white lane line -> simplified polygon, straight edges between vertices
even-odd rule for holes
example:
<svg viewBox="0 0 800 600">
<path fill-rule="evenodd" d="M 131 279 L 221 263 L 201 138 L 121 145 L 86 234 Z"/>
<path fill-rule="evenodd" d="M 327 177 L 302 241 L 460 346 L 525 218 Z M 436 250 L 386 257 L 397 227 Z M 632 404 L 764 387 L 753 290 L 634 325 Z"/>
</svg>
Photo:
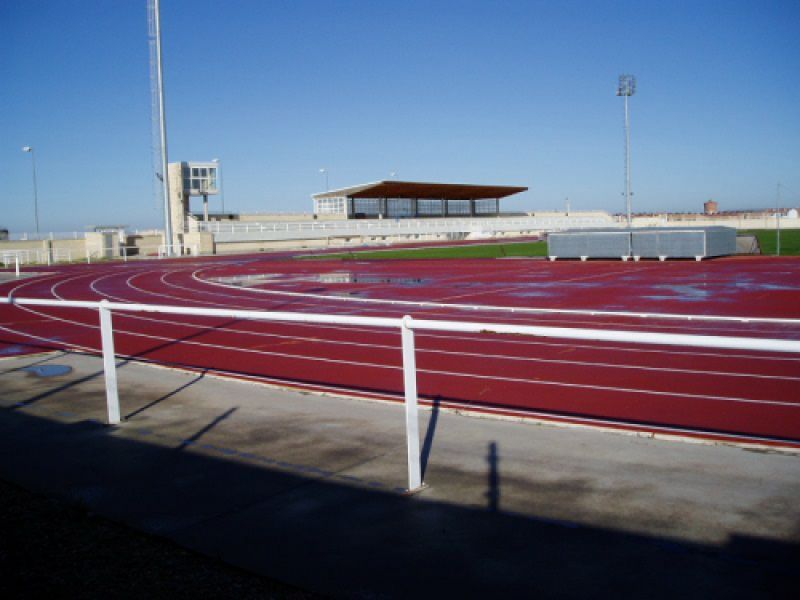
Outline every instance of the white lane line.
<svg viewBox="0 0 800 600">
<path fill-rule="evenodd" d="M 593 363 L 578 361 L 557 361 L 550 358 L 548 362 L 556 362 L 557 364 L 594 365 L 616 368 L 642 369 L 678 372 L 701 375 L 738 376 L 771 379 L 795 380 L 794 378 L 785 376 L 774 376 L 744 373 L 740 375 L 734 373 L 717 371 L 707 372 L 702 372 L 685 369 L 668 369 L 653 367 L 638 367 L 634 365 L 622 365 L 599 363 Z M 94 292 L 106 297 L 127 300 L 127 298 L 101 293 L 94 285 L 96 281 L 119 275 L 117 272 L 105 274 L 98 278 L 95 274 L 82 274 L 58 282 L 51 286 L 51 292 L 57 297 L 62 298 L 55 290 L 64 283 L 70 283 L 75 280 L 94 275 L 95 279 L 90 286 Z M 175 297 L 148 291 L 131 284 L 132 278 L 153 272 L 149 270 L 143 270 L 128 277 L 127 284 L 144 294 L 165 297 L 175 300 Z M 466 336 L 449 336 L 431 334 L 424 336 L 446 340 L 457 338 L 467 341 L 475 341 L 480 339 Z M 163 271 L 160 280 L 171 287 L 191 292 L 192 289 L 166 282 L 165 277 L 179 271 Z M 510 357 L 506 355 L 489 355 L 494 358 L 510 360 L 525 360 L 525 357 Z M 177 325 L 192 326 L 188 324 L 160 319 L 147 319 L 152 321 L 165 322 Z M 577 345 L 550 343 L 541 345 L 575 348 Z M 345 328 L 325 327 L 329 329 L 335 329 L 339 331 L 349 331 Z M 692 353 L 693 356 L 703 354 L 717 356 L 725 356 L 708 353 Z M 581 347 L 593 350 L 598 348 L 582 345 Z M 380 347 L 380 345 L 372 344 L 364 344 L 367 346 Z M 377 333 L 373 330 L 359 329 L 371 333 Z M 672 352 L 679 355 L 690 354 L 683 352 Z M 548 359 L 541 359 L 540 362 L 547 362 Z M 207 304 L 212 303 L 204 301 L 198 301 Z M 507 342 L 512 340 L 495 340 Z M 654 350 L 648 350 L 648 352 L 659 352 Z M 187 268 L 180 272 L 188 272 Z M 631 349 L 615 349 L 628 351 Z M 130 318 L 135 318 L 131 315 L 126 315 Z M 446 351 L 439 351 L 445 354 Z M 254 332 L 244 332 L 249 334 Z"/>
<path fill-rule="evenodd" d="M 668 392 L 610 386 L 599 386 L 547 380 L 531 380 L 519 378 L 473 374 L 427 369 L 418 369 L 418 372 L 456 377 L 463 377 L 493 381 L 513 382 L 529 385 L 542 385 L 582 389 L 610 391 L 624 393 L 718 401 L 726 401 L 738 403 L 783 406 L 800 408 L 800 404 L 771 400 L 761 400 L 722 396 Z M 187 340 L 180 343 L 201 348 L 239 352 L 264 356 L 276 356 L 282 358 L 359 366 L 367 368 L 376 368 L 400 371 L 403 367 L 355 361 L 349 361 L 320 357 L 314 357 L 261 350 L 247 349 Z M 174 338 L 134 332 L 117 328 L 116 333 L 164 342 L 177 342 Z M 30 312 L 55 320 L 90 329 L 99 329 L 99 325 L 93 325 L 40 313 L 35 310 L 25 307 Z M 18 334 L 26 335 L 9 328 L 2 328 Z"/>
<path fill-rule="evenodd" d="M 748 354 L 725 354 L 710 352 L 670 350 L 643 349 L 602 345 L 588 345 L 538 341 L 522 341 L 502 338 L 493 341 L 504 344 L 541 345 L 548 346 L 624 352 L 636 352 L 674 355 L 683 356 L 693 356 L 758 360 L 800 362 L 800 358 L 780 356 L 776 357 Z M 200 293 L 229 300 L 229 295 L 173 284 L 169 284 L 174 288 L 180 289 L 192 293 Z M 488 341 L 484 338 L 479 338 L 459 336 L 449 336 L 434 334 L 417 334 L 433 338 L 468 340 L 473 341 Z M 321 304 L 299 303 L 303 305 L 313 308 L 325 307 L 323 300 L 336 300 L 342 298 L 310 295 Z M 539 321 L 514 317 L 506 317 L 503 321 L 526 323 L 549 323 L 549 321 Z M 376 309 L 366 309 L 362 311 L 343 311 L 338 307 L 339 312 L 364 314 L 364 312 L 385 315 L 387 311 Z M 452 313 L 425 310 L 424 316 L 439 315 L 445 318 L 452 317 Z M 657 331 L 668 330 L 685 330 L 685 328 L 664 326 L 653 328 Z M 568 321 L 574 325 L 597 325 L 594 321 Z M 752 333 L 752 330 L 746 330 L 727 328 L 723 331 L 741 333 Z M 192 279 L 200 284 L 215 285 L 197 277 L 192 273 Z M 244 309 L 252 309 L 252 306 L 239 304 L 234 306 Z M 627 324 L 628 328 L 641 332 L 641 328 Z M 370 331 L 362 328 L 352 328 L 351 331 Z M 208 301 L 203 303 L 219 306 L 221 304 Z M 342 329 L 336 326 L 323 326 L 332 329 Z M 236 298 L 248 299 L 245 295 Z M 223 306 L 232 306 L 226 302 Z M 243 288 L 233 288 L 239 290 Z"/>
<path fill-rule="evenodd" d="M 486 380 L 490 381 L 518 383 L 528 385 L 539 385 L 592 390 L 610 391 L 618 393 L 649 395 L 666 397 L 728 402 L 760 405 L 781 406 L 800 409 L 800 403 L 771 400 L 762 400 L 723 396 L 658 391 L 636 388 L 628 388 L 613 386 L 602 386 L 547 380 L 532 380 L 512 377 L 472 374 L 439 370 L 418 368 L 417 373 Z M 402 366 L 330 358 L 234 347 L 191 340 L 183 340 L 178 343 L 201 348 L 291 359 L 378 369 L 402 372 Z M 116 328 L 115 335 L 123 334 L 160 342 L 175 343 L 175 338 L 140 333 Z M 56 320 L 91 329 L 99 329 L 99 325 L 91 325 L 58 317 L 51 317 Z M 138 355 L 117 354 L 129 358 L 138 358 Z M 0 327 L 15 333 L 20 333 L 8 328 Z M 34 313 L 38 311 L 30 309 Z"/>
<path fill-rule="evenodd" d="M 595 366 L 603 368 L 627 369 L 660 372 L 729 377 L 757 378 L 770 380 L 774 379 L 790 381 L 800 381 L 800 377 L 760 374 L 742 372 L 714 371 L 632 365 L 622 365 L 615 363 L 610 363 L 514 356 L 514 355 L 456 352 L 432 349 L 418 349 L 422 352 L 451 355 L 471 356 L 492 359 L 516 361 L 522 361 L 581 366 Z M 258 332 L 238 329 L 218 328 L 218 330 L 234 333 L 243 333 L 249 335 L 262 335 L 284 339 L 347 345 L 351 346 L 396 349 L 396 347 L 379 344 L 371 344 L 334 340 L 325 340 L 295 335 L 291 336 L 264 332 Z M 180 326 L 201 327 L 181 322 L 130 315 L 125 315 L 129 317 L 162 322 Z M 159 279 L 167 286 L 187 291 L 192 290 L 170 283 L 165 278 L 171 273 L 165 272 Z M 95 286 L 94 281 L 91 286 L 96 293 L 119 300 L 127 299 L 102 293 Z M 338 327 L 330 327 L 344 333 L 351 331 L 346 328 Z M 133 287 L 143 293 L 152 293 L 135 286 Z M 461 339 L 473 340 L 481 338 L 470 338 L 465 336 Z M 440 336 L 443 340 L 452 339 L 447 336 Z M 156 294 L 160 296 L 166 296 L 162 294 Z M 376 333 L 375 329 L 370 331 Z"/>
<path fill-rule="evenodd" d="M 777 319 L 754 317 L 731 317 L 708 315 L 693 316 L 670 314 L 655 314 L 568 309 L 539 309 L 527 307 L 510 307 L 494 305 L 475 305 L 451 304 L 429 301 L 416 301 L 313 294 L 305 292 L 293 292 L 262 288 L 247 288 L 199 278 L 198 273 L 208 269 L 202 268 L 192 273 L 192 278 L 199 283 L 240 291 L 244 289 L 254 294 L 274 295 L 288 297 L 313 299 L 333 306 L 332 302 L 350 302 L 358 304 L 388 305 L 387 309 L 396 308 L 399 312 L 402 307 L 413 307 L 424 311 L 441 310 L 450 310 L 459 313 L 470 312 L 504 313 L 503 321 L 531 323 L 531 317 L 524 319 L 522 315 L 536 315 L 540 317 L 548 315 L 592 315 L 598 317 L 625 318 L 637 318 L 644 322 L 681 319 L 694 324 L 705 321 L 715 321 L 727 323 L 746 321 L 754 323 L 766 323 L 800 325 L 800 319 Z M 728 325 L 714 329 L 715 332 L 740 333 L 748 334 L 757 333 L 772 333 L 768 329 L 738 328 Z M 685 326 L 660 324 L 652 326 L 652 331 L 685 331 Z M 559 322 L 569 325 L 584 325 L 597 326 L 597 321 L 584 321 L 572 319 Z M 638 324 L 614 323 L 615 327 L 640 331 L 642 327 Z M 379 309 L 364 308 L 363 312 L 371 312 Z"/>
<path fill-rule="evenodd" d="M 508 292 L 520 289 L 526 289 L 530 287 L 530 283 L 519 284 L 497 290 L 490 290 L 473 292 L 442 297 L 437 299 L 436 302 L 442 302 L 461 298 L 484 295 L 494 293 L 501 293 Z M 570 283 L 578 281 L 583 281 L 607 277 L 611 275 L 618 275 L 630 272 L 629 271 L 619 270 L 605 273 L 601 273 L 558 280 L 558 284 L 565 283 Z M 656 267 L 649 267 L 641 270 L 651 270 Z"/>
<path fill-rule="evenodd" d="M 615 429 L 655 431 L 681 435 L 694 434 L 699 435 L 703 434 L 723 438 L 766 441 L 771 443 L 781 438 L 773 438 L 743 433 L 724 433 L 688 426 L 681 428 L 635 422 L 622 419 L 616 420 L 600 417 L 564 414 L 557 412 L 547 412 L 542 409 L 523 409 L 477 403 L 461 402 L 448 399 L 440 404 L 445 408 L 500 415 L 515 415 L 520 418 L 540 418 L 549 422 L 595 426 L 607 426 Z M 215 369 L 216 373 L 229 376 L 235 379 L 264 382 L 302 389 L 311 389 L 340 395 L 349 393 L 356 396 L 384 400 L 391 397 L 392 401 L 402 402 L 402 395 L 390 392 L 380 393 L 341 386 L 328 385 L 321 383 L 305 384 L 287 379 L 251 374 L 243 374 L 219 369 Z M 1 326 L 1 330 L 36 339 L 50 342 L 63 346 L 63 341 L 20 332 Z M 158 365 L 158 362 L 148 358 L 117 354 L 119 358 L 134 360 Z M 71 348 L 93 353 L 100 352 L 95 349 L 70 343 Z"/>
<path fill-rule="evenodd" d="M 772 400 L 762 400 L 700 394 L 693 394 L 681 392 L 652 391 L 635 388 L 625 388 L 613 386 L 602 386 L 543 380 L 531 380 L 519 378 L 498 376 L 491 376 L 417 368 L 418 372 L 439 375 L 476 379 L 484 379 L 533 385 L 542 384 L 540 385 L 584 389 L 589 389 L 595 391 L 609 391 L 617 393 L 650 394 L 650 395 L 677 398 L 683 398 L 764 405 L 772 405 L 783 406 L 800 409 L 800 402 L 792 402 Z"/>
<path fill-rule="evenodd" d="M 466 377 L 492 381 L 499 381 L 519 383 L 531 385 L 539 384 L 543 385 L 583 389 L 597 390 L 670 397 L 682 397 L 702 400 L 727 401 L 742 403 L 768 405 L 787 406 L 800 408 L 800 404 L 771 400 L 762 400 L 699 394 L 680 393 L 608 386 L 601 386 L 546 380 L 531 380 L 519 378 L 474 374 L 468 374 L 428 369 L 418 369 L 418 373 L 425 373 L 458 377 Z M 274 356 L 291 359 L 315 361 L 396 370 L 402 370 L 402 366 L 383 365 L 358 361 L 350 361 L 260 350 L 238 348 L 217 344 L 212 344 L 188 340 L 179 343 L 200 347 L 240 352 L 268 356 Z M 116 332 L 159 341 L 175 342 L 176 340 L 172 338 L 122 330 L 118 328 Z M 57 318 L 55 319 L 79 325 L 72 320 Z M 94 329 L 99 329 L 99 325 L 82 325 Z"/>
<path fill-rule="evenodd" d="M 464 356 L 482 359 L 491 359 L 521 362 L 615 369 L 623 369 L 686 374 L 704 376 L 750 378 L 773 380 L 800 381 L 800 377 L 772 375 L 739 372 L 713 371 L 633 365 L 610 363 L 528 357 L 509 355 L 417 348 L 418 353 L 448 356 Z M 223 327 L 214 327 L 213 332 L 223 332 L 234 335 L 243 335 L 264 338 L 336 345 L 394 351 L 399 349 L 397 345 L 391 345 L 319 338 L 296 335 L 289 335 Z M 186 328 L 197 331 L 209 331 L 209 326 L 162 318 L 155 318 L 121 312 L 117 315 L 125 318 Z M 99 295 L 113 300 L 126 301 L 126 298 L 100 291 L 96 284 L 114 274 L 109 274 L 92 281 L 90 285 L 92 290 Z M 347 332 L 347 328 L 338 328 L 343 332 Z"/>
</svg>

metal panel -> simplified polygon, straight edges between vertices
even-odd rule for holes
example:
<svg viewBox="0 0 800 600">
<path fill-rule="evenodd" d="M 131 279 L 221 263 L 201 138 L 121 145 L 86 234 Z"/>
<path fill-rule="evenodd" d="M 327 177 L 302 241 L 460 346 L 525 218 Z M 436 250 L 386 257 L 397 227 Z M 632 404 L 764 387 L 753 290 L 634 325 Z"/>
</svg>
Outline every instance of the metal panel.
<svg viewBox="0 0 800 600">
<path fill-rule="evenodd" d="M 647 258 L 667 257 L 672 258 L 692 258 L 705 256 L 705 230 L 668 230 L 645 230 L 632 232 L 632 255 Z"/>
<path fill-rule="evenodd" d="M 618 258 L 629 255 L 630 233 L 626 231 L 615 231 L 565 232 L 552 233 L 548 235 L 548 255 L 562 258 Z"/>
<path fill-rule="evenodd" d="M 736 232 L 733 228 L 717 227 L 706 228 L 662 229 L 633 230 L 632 241 L 633 255 L 645 258 L 665 257 L 670 258 L 693 258 L 731 255 L 736 253 Z"/>
<path fill-rule="evenodd" d="M 553 232 L 548 237 L 548 253 L 551 257 L 566 258 L 618 258 L 630 256 L 645 258 L 700 258 L 736 254 L 736 229 L 722 227 L 687 227 L 685 228 L 650 228 L 614 230 L 592 230 Z"/>
<path fill-rule="evenodd" d="M 735 254 L 737 250 L 737 236 L 736 229 L 727 227 L 714 227 L 707 229 L 706 236 L 706 256 L 710 257 L 717 256 L 723 256 Z"/>
</svg>

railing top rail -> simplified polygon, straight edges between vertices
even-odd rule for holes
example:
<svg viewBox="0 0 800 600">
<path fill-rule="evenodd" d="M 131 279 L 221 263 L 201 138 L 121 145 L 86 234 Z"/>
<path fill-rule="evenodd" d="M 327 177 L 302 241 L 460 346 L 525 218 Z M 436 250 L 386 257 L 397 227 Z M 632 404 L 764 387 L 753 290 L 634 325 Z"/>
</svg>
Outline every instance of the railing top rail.
<svg viewBox="0 0 800 600">
<path fill-rule="evenodd" d="M 521 216 L 517 217 L 497 217 L 463 218 L 453 217 L 446 219 L 433 217 L 413 218 L 402 218 L 388 217 L 381 219 L 322 221 L 234 222 L 197 222 L 197 229 L 219 233 L 231 233 L 253 230 L 257 231 L 326 230 L 356 231 L 374 228 L 401 230 L 420 228 L 425 229 L 440 227 L 482 227 L 493 229 L 511 226 L 528 226 L 532 228 L 571 223 L 576 225 L 589 224 L 614 224 L 610 219 L 593 216 L 557 217 L 553 216 Z"/>
<path fill-rule="evenodd" d="M 770 338 L 758 338 L 688 334 L 672 334 L 653 332 L 636 332 L 619 330 L 520 325 L 512 324 L 415 319 L 408 316 L 401 318 L 332 315 L 277 311 L 262 311 L 171 306 L 167 305 L 135 304 L 101 301 L 78 301 L 24 298 L 13 297 L 0 297 L 0 303 L 22 305 L 96 309 L 104 307 L 110 310 L 218 317 L 272 321 L 368 326 L 382 328 L 401 328 L 457 332 L 510 334 L 567 339 L 655 345 L 684 346 L 790 353 L 800 353 L 800 341 Z"/>
</svg>

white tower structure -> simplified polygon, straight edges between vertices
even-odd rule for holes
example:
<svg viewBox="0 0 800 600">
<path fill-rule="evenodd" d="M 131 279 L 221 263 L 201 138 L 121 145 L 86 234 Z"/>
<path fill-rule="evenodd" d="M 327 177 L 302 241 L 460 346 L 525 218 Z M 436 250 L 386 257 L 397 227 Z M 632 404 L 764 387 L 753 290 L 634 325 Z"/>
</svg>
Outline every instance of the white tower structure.
<svg viewBox="0 0 800 600">
<path fill-rule="evenodd" d="M 164 241 L 166 253 L 169 257 L 174 254 L 173 248 L 176 244 L 173 234 L 172 220 L 170 207 L 169 190 L 168 158 L 162 56 L 161 49 L 160 0 L 148 0 L 148 36 L 150 55 L 151 92 L 153 116 L 153 160 L 155 171 L 155 176 L 160 180 L 159 193 L 163 202 L 164 220 Z"/>
<path fill-rule="evenodd" d="M 630 155 L 630 124 L 628 102 L 628 98 L 636 93 L 636 78 L 632 75 L 620 75 L 617 92 L 617 96 L 622 96 L 624 100 L 625 134 L 625 190 L 627 221 L 627 226 L 631 227 L 632 223 L 631 208 L 632 201 Z"/>
</svg>

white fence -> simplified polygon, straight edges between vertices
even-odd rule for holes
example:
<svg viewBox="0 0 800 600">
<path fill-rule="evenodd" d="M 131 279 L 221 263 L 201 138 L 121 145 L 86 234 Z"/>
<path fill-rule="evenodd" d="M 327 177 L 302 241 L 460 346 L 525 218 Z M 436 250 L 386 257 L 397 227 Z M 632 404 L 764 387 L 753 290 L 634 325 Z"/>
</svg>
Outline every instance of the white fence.
<svg viewBox="0 0 800 600">
<path fill-rule="evenodd" d="M 422 487 L 419 439 L 417 382 L 414 332 L 419 330 L 485 334 L 490 333 L 566 339 L 630 343 L 652 345 L 682 346 L 789 353 L 800 353 L 800 341 L 777 339 L 675 334 L 598 329 L 528 326 L 508 324 L 417 319 L 411 317 L 393 318 L 258 311 L 185 307 L 158 305 L 115 303 L 104 300 L 98 302 L 0 297 L 0 303 L 33 306 L 94 309 L 99 311 L 99 316 L 107 402 L 108 424 L 119 424 L 121 416 L 117 383 L 112 318 L 112 311 L 168 314 L 286 322 L 328 324 L 396 329 L 401 331 L 409 491 Z M 760 321 L 756 318 L 743 319 L 744 322 Z M 800 324 L 800 318 L 794 322 Z"/>
<path fill-rule="evenodd" d="M 85 239 L 85 232 L 71 231 L 73 232 L 45 232 L 35 233 L 31 232 L 9 233 L 9 240 L 16 241 L 34 241 L 57 240 L 76 240 Z"/>
<path fill-rule="evenodd" d="M 192 220 L 188 221 L 189 231 L 213 232 L 217 242 L 269 240 L 310 239 L 333 237 L 427 235 L 441 233 L 493 233 L 497 232 L 536 233 L 544 230 L 622 226 L 609 218 L 597 217 L 565 217 L 525 217 L 503 218 L 490 217 L 466 219 L 453 218 L 344 220 L 332 221 L 258 222 L 223 221 L 200 222 Z"/>
<path fill-rule="evenodd" d="M 95 248 L 88 248 L 84 251 L 75 251 L 68 249 L 55 248 L 41 249 L 17 249 L 11 248 L 0 250 L 0 261 L 5 269 L 15 265 L 19 277 L 19 268 L 24 265 L 50 265 L 56 263 L 68 263 L 82 261 L 89 263 L 105 260 L 114 260 L 121 259 L 125 262 L 136 259 L 169 258 L 171 248 L 173 257 L 188 255 L 197 256 L 200 250 L 198 244 L 190 245 L 160 245 L 137 246 L 133 245 Z"/>
<path fill-rule="evenodd" d="M 72 252 L 68 249 L 55 249 L 3 249 L 0 253 L 0 259 L 5 269 L 12 265 L 16 265 L 18 271 L 20 265 L 31 264 L 44 264 L 49 265 L 55 262 L 72 262 Z"/>
</svg>

